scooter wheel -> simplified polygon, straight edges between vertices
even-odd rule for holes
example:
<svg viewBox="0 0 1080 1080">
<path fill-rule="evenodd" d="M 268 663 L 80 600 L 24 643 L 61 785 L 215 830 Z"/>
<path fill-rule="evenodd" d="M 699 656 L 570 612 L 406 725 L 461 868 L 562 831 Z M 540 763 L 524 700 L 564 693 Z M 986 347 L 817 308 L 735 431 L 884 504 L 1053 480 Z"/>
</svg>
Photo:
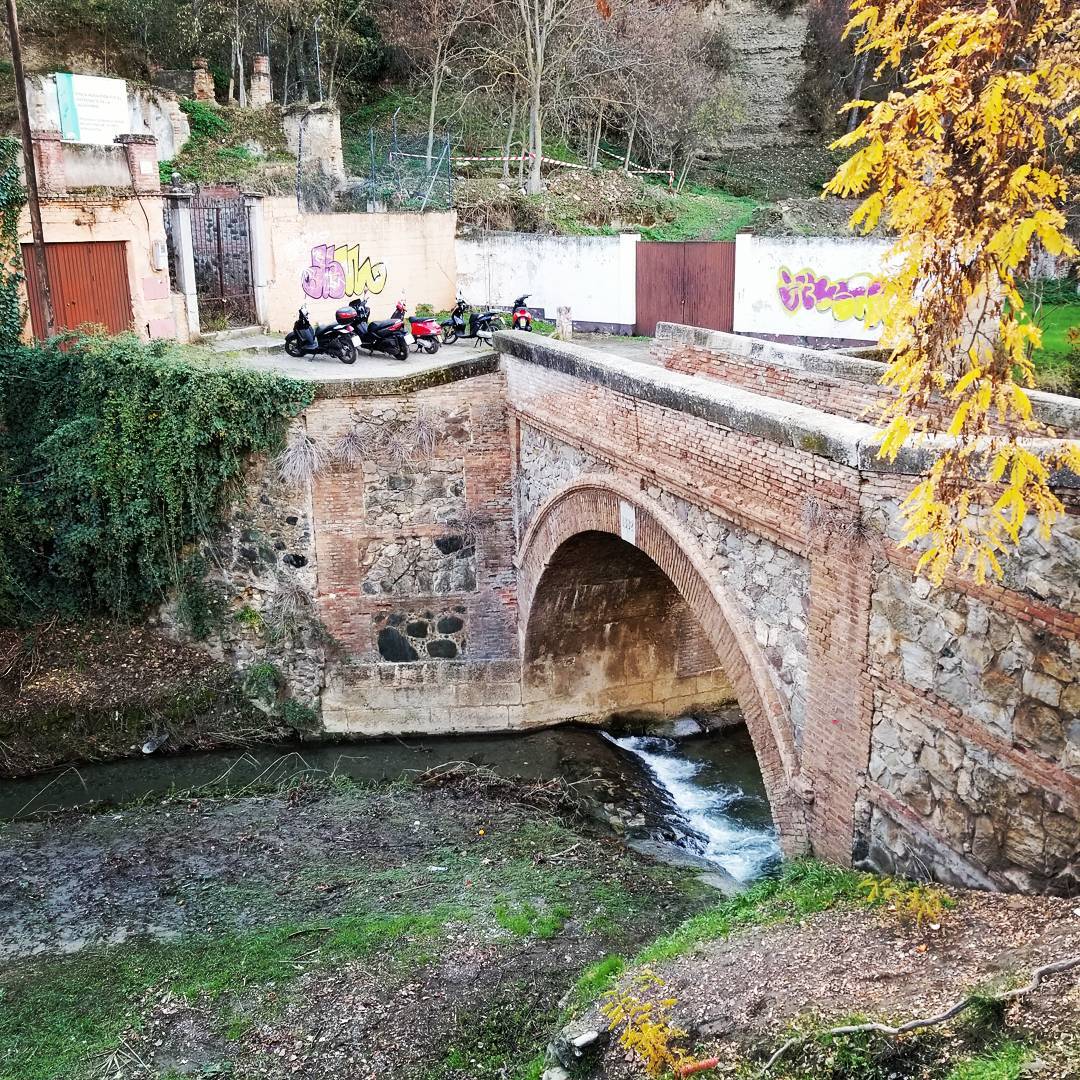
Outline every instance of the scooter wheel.
<svg viewBox="0 0 1080 1080">
<path fill-rule="evenodd" d="M 424 351 L 431 356 L 438 352 L 440 345 L 439 340 L 433 337 L 424 342 Z"/>
<path fill-rule="evenodd" d="M 395 353 L 396 358 L 400 361 L 408 361 L 409 351 L 407 343 L 402 340 L 398 342 L 398 343 Z"/>
<path fill-rule="evenodd" d="M 443 328 L 443 343 L 448 345 L 452 344 L 458 340 L 458 334 L 455 330 Z"/>
<path fill-rule="evenodd" d="M 350 339 L 342 337 L 334 340 L 330 346 L 333 355 L 344 364 L 349 365 L 355 363 L 357 356 L 355 347 Z"/>
<path fill-rule="evenodd" d="M 284 347 L 286 352 L 290 357 L 301 358 L 304 356 L 304 351 L 298 340 L 291 335 L 286 337 Z"/>
</svg>

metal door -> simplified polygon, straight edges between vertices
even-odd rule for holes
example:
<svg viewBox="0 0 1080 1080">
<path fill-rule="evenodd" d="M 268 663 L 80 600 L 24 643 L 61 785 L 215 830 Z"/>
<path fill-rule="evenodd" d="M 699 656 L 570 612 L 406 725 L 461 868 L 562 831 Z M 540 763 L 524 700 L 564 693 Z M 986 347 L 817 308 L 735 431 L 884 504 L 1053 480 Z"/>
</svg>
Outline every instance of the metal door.
<svg viewBox="0 0 1080 1080">
<path fill-rule="evenodd" d="M 204 331 L 251 325 L 256 322 L 248 209 L 239 190 L 223 187 L 202 188 L 190 202 L 192 219 L 191 226 L 196 288 L 201 327 Z"/>
<path fill-rule="evenodd" d="M 734 274 L 734 242 L 690 242 L 680 243 L 650 242 L 637 244 L 637 271 L 636 334 L 653 336 L 658 322 L 666 321 L 731 332 L 733 322 Z"/>
<path fill-rule="evenodd" d="M 76 243 L 46 243 L 45 256 L 57 329 L 102 328 L 111 334 L 132 330 L 133 317 L 125 241 L 97 241 Z M 40 341 L 46 336 L 45 316 L 37 281 L 37 272 L 32 245 L 26 244 L 22 248 L 33 334 Z"/>
</svg>

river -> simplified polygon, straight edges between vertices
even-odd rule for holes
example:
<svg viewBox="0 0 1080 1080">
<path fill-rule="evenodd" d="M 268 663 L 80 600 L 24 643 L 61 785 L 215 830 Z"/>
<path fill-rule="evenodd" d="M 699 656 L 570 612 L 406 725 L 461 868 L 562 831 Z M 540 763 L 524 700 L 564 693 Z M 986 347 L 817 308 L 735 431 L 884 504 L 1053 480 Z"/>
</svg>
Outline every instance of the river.
<svg viewBox="0 0 1080 1080">
<path fill-rule="evenodd" d="M 66 769 L 0 784 L 0 819 L 11 820 L 74 807 L 116 805 L 172 794 L 232 794 L 300 779 L 342 776 L 358 782 L 393 781 L 459 760 L 487 767 L 503 777 L 533 781 L 560 777 L 582 794 L 593 815 L 633 840 L 648 840 L 657 852 L 684 853 L 720 868 L 742 883 L 752 880 L 779 862 L 779 848 L 756 758 L 746 728 L 741 725 L 687 739 L 653 735 L 613 735 L 590 728 L 567 726 L 511 735 L 434 737 L 267 747 L 173 755 L 158 753 L 137 758 Z"/>
</svg>

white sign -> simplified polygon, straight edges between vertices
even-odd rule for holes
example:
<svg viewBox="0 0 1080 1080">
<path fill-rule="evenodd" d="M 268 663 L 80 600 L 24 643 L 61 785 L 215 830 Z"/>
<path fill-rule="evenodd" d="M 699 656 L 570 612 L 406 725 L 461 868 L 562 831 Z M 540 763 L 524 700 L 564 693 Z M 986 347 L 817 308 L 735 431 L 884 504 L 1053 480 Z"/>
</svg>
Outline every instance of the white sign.
<svg viewBox="0 0 1080 1080">
<path fill-rule="evenodd" d="M 62 135 L 65 140 L 87 143 L 111 144 L 117 135 L 129 133 L 130 125 L 126 85 L 125 80 L 56 72 L 55 79 Z"/>
<path fill-rule="evenodd" d="M 884 301 L 883 286 L 884 258 L 890 246 L 888 241 L 862 238 L 768 237 L 740 234 L 736 238 L 735 288 L 733 330 L 738 333 L 875 341 L 881 336 Z"/>
</svg>

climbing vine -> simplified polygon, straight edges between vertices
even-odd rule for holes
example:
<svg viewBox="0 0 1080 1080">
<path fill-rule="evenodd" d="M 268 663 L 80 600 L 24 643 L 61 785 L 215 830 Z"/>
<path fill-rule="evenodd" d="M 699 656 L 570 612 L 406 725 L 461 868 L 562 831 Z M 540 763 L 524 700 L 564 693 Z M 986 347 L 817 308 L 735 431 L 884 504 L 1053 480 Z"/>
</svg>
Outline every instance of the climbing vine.
<svg viewBox="0 0 1080 1080">
<path fill-rule="evenodd" d="M 312 386 L 278 376 L 203 363 L 182 347 L 162 342 L 143 344 L 130 334 L 116 337 L 75 337 L 41 346 L 18 346 L 0 356 L 0 461 L 7 464 L 7 475 L 0 478 L 0 622 L 18 624 L 58 611 L 70 614 L 96 610 L 123 615 L 160 600 L 181 579 L 184 547 L 211 534 L 224 515 L 248 454 L 275 452 L 282 442 L 287 421 L 312 400 Z"/>
<path fill-rule="evenodd" d="M 23 312 L 19 286 L 23 279 L 21 252 L 18 233 L 20 213 L 25 202 L 25 192 L 19 172 L 21 145 L 17 139 L 10 137 L 0 138 L 0 348 L 14 346 L 19 340 L 23 325 Z"/>
</svg>

